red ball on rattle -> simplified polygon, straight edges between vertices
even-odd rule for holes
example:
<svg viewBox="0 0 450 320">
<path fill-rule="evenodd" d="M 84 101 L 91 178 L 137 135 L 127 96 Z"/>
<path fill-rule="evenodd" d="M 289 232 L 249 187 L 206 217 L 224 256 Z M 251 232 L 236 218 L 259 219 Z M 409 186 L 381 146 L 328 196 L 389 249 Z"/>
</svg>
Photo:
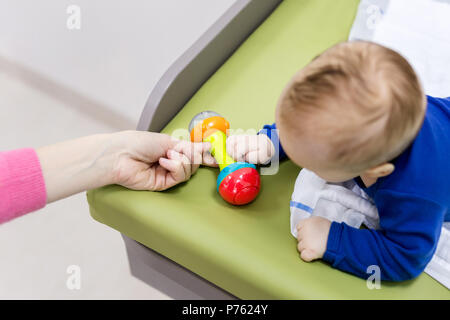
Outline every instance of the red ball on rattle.
<svg viewBox="0 0 450 320">
<path fill-rule="evenodd" d="M 235 162 L 226 152 L 226 132 L 229 128 L 229 123 L 217 113 L 209 111 L 205 111 L 200 113 L 194 117 L 189 126 L 191 134 L 191 140 L 197 142 L 201 141 L 210 142 L 212 146 L 211 153 L 215 158 L 221 170 L 217 180 L 217 190 L 224 200 L 234 205 L 243 205 L 249 203 L 255 199 L 260 190 L 260 177 L 255 165 L 243 162 Z"/>
</svg>

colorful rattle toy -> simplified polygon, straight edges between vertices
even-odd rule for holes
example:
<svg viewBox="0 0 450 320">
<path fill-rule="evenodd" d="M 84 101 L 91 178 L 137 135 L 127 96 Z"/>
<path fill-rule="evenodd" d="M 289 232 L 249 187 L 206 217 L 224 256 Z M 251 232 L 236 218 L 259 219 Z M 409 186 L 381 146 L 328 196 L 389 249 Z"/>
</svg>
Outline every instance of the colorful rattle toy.
<svg viewBox="0 0 450 320">
<path fill-rule="evenodd" d="M 234 205 L 244 205 L 254 200 L 258 194 L 260 189 L 260 177 L 256 169 L 255 165 L 244 162 L 235 162 L 226 152 L 226 145 L 227 131 L 229 127 L 228 121 L 217 113 L 210 111 L 205 111 L 196 115 L 190 122 L 189 127 L 192 142 L 210 142 L 212 146 L 211 153 L 214 157 L 219 165 L 220 171 L 217 181 L 217 190 L 224 200 Z"/>
</svg>

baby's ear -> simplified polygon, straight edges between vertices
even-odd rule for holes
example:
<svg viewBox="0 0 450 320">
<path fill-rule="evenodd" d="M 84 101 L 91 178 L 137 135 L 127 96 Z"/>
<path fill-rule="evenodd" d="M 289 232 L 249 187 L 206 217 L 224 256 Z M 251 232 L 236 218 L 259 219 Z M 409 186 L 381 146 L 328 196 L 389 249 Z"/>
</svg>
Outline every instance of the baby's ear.
<svg viewBox="0 0 450 320">
<path fill-rule="evenodd" d="M 366 170 L 364 174 L 371 178 L 379 178 L 384 177 L 389 175 L 395 170 L 395 166 L 391 163 L 386 163 L 379 165 L 370 169 Z"/>
</svg>

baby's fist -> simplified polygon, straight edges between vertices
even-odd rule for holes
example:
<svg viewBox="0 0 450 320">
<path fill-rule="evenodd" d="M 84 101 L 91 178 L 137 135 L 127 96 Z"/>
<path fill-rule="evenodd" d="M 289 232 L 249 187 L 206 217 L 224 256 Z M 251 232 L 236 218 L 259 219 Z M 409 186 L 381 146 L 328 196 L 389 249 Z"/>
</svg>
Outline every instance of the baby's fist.
<svg viewBox="0 0 450 320">
<path fill-rule="evenodd" d="M 328 238 L 329 231 L 331 226 L 331 222 L 327 219 L 317 216 L 313 216 L 309 218 L 302 220 L 297 224 L 297 228 L 298 250 L 301 255 L 301 259 L 307 262 L 322 258 L 326 250 Z"/>
<path fill-rule="evenodd" d="M 240 135 L 230 136 L 227 140 L 227 153 L 237 161 L 241 161 L 250 163 L 255 164 L 266 164 L 270 162 L 275 153 L 275 149 L 273 144 L 266 134 L 261 134 L 259 135 Z"/>
</svg>

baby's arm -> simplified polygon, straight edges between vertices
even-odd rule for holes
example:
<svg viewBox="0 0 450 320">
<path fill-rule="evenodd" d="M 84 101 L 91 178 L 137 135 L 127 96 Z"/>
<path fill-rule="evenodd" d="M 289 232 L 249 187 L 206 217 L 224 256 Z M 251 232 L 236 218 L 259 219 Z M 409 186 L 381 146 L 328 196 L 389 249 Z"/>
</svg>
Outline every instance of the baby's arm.
<svg viewBox="0 0 450 320">
<path fill-rule="evenodd" d="M 433 256 L 439 237 L 445 210 L 430 200 L 414 197 L 410 195 L 389 191 L 379 191 L 377 197 L 381 198 L 379 202 L 380 224 L 380 230 L 364 229 L 358 229 L 350 227 L 344 223 L 333 222 L 329 230 L 327 245 L 322 258 L 334 267 L 344 271 L 352 273 L 362 278 L 366 278 L 371 275 L 367 268 L 373 265 L 379 267 L 381 272 L 381 280 L 400 281 L 410 279 L 419 275 L 424 269 Z M 316 223 L 310 223 L 309 228 L 317 228 Z"/>
</svg>

